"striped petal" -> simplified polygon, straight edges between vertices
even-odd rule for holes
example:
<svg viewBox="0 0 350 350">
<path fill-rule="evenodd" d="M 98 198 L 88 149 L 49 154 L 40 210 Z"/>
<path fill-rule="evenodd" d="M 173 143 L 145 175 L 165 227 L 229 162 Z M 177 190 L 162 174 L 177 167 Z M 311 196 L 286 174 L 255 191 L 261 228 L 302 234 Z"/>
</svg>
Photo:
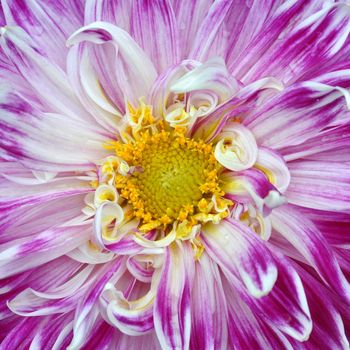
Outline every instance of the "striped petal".
<svg viewBox="0 0 350 350">
<path fill-rule="evenodd" d="M 222 188 L 226 194 L 225 196 L 230 199 L 245 204 L 253 204 L 259 211 L 265 215 L 269 214 L 273 208 L 277 207 L 284 203 L 284 199 L 273 185 L 269 181 L 266 176 L 260 170 L 254 169 L 250 169 L 239 172 L 226 172 L 221 175 L 220 179 L 222 182 Z"/>
<path fill-rule="evenodd" d="M 322 72 L 329 70 L 338 64 L 344 63 L 348 60 L 349 54 L 347 42 L 349 41 L 349 9 L 346 3 L 339 2 L 301 1 L 290 1 L 282 3 L 255 38 L 251 40 L 249 46 L 231 61 L 230 68 L 242 81 L 253 81 L 269 74 L 282 79 L 288 84 L 299 79 L 309 79 L 318 75 Z"/>
<path fill-rule="evenodd" d="M 45 107 L 45 110 L 63 114 L 75 119 L 82 120 L 87 120 L 91 119 L 88 112 L 84 108 L 77 99 L 69 83 L 65 72 L 58 66 L 48 59 L 41 49 L 22 28 L 16 27 L 5 27 L 0 38 L 0 44 L 3 50 L 10 60 L 18 73 L 24 78 L 30 87 L 35 91 L 35 95 Z"/>
<path fill-rule="evenodd" d="M 219 225 L 207 224 L 204 228 L 202 239 L 206 249 L 209 255 L 221 268 L 225 272 L 234 280 L 239 280 L 245 287 L 248 293 L 256 298 L 260 298 L 271 291 L 277 279 L 277 267 L 271 254 L 261 239 L 252 231 L 240 222 L 229 219 L 224 219 Z"/>
<path fill-rule="evenodd" d="M 272 327 L 268 325 L 255 314 L 253 310 L 243 301 L 237 291 L 227 283 L 223 285 L 228 306 L 228 316 L 229 338 L 231 345 L 238 349 L 257 349 L 261 350 L 270 349 L 283 349 L 292 350 L 292 347 L 286 338 L 276 327 Z"/>
<path fill-rule="evenodd" d="M 178 243 L 174 243 L 166 249 L 164 264 L 162 270 L 156 297 L 154 311 L 154 325 L 160 345 L 165 348 L 173 348 L 188 349 L 189 347 L 191 324 L 190 301 L 190 288 L 192 277 L 194 272 L 192 250 L 187 244 Z"/>
<path fill-rule="evenodd" d="M 85 5 L 85 12 L 84 19 L 85 25 L 98 21 L 107 22 L 116 25 L 126 31 L 130 33 L 130 19 L 129 17 L 131 12 L 132 2 L 126 1 L 120 1 L 98 0 L 86 0 Z"/>
<path fill-rule="evenodd" d="M 333 211 L 345 211 L 349 212 L 350 208 L 350 166 L 341 163 L 333 162 L 311 161 L 296 161 L 289 163 L 289 167 L 291 174 L 291 182 L 286 195 L 290 203 L 310 208 Z"/>
<path fill-rule="evenodd" d="M 316 135 L 324 128 L 332 123 L 344 110 L 349 105 L 350 95 L 346 89 L 317 82 L 308 81 L 303 83 L 295 84 L 273 99 L 259 107 L 244 120 L 244 124 L 252 131 L 259 144 L 276 149 L 299 144 Z"/>
<path fill-rule="evenodd" d="M 298 250 L 306 260 L 317 272 L 322 279 L 337 293 L 347 300 L 349 300 L 350 294 L 350 286 L 340 268 L 336 258 L 330 247 L 312 222 L 305 217 L 301 222 L 299 212 L 290 206 L 284 206 L 274 210 L 271 217 L 273 226 L 276 230 Z"/>
<path fill-rule="evenodd" d="M 104 139 L 95 128 L 86 127 L 76 120 L 63 115 L 53 114 L 45 114 L 41 112 L 17 95 L 9 92 L 0 94 L 0 110 L 1 140 L 0 147 L 5 152 L 4 157 L 9 160 L 15 160 L 20 162 L 33 170 L 55 172 L 65 170 L 74 170 L 74 171 L 94 169 L 95 165 L 90 162 L 105 156 L 106 152 L 100 147 Z M 54 137 L 55 143 L 51 142 Z M 65 124 L 65 129 L 61 128 Z"/>
<path fill-rule="evenodd" d="M 227 313 L 225 296 L 223 292 L 223 288 L 219 271 L 215 263 L 212 262 L 207 254 L 203 253 L 196 265 L 195 275 L 193 283 L 193 288 L 191 292 L 191 302 L 192 324 L 190 343 L 190 349 L 226 349 L 228 333 L 227 328 Z"/>
<path fill-rule="evenodd" d="M 218 34 L 221 25 L 225 18 L 226 13 L 230 7 L 232 2 L 227 0 L 219 0 L 221 1 L 214 2 L 211 6 L 206 17 L 204 19 L 198 29 L 189 57 L 201 61 L 205 60 L 212 56 L 218 55 L 221 53 L 216 51 L 213 55 L 210 50 L 212 47 L 214 41 Z"/>
<path fill-rule="evenodd" d="M 177 24 L 170 0 L 156 0 L 149 2 L 138 0 L 133 3 L 131 14 L 131 34 L 155 64 L 158 72 L 162 72 L 170 66 L 179 63 L 180 59 L 179 50 L 179 40 Z"/>
<path fill-rule="evenodd" d="M 309 339 L 305 344 L 305 349 L 311 350 L 319 348 L 334 349 L 349 349 L 349 343 L 345 333 L 344 324 L 341 315 L 334 305 L 332 305 L 331 299 L 327 290 L 317 281 L 306 272 L 299 269 L 302 280 L 310 308 L 311 315 L 314 321 L 313 324 L 313 330 Z"/>
<path fill-rule="evenodd" d="M 107 304 L 106 309 L 106 316 L 109 322 L 124 333 L 133 336 L 146 334 L 154 328 L 153 317 L 153 310 L 155 295 L 156 295 L 155 288 L 158 283 L 153 281 L 154 284 L 146 294 L 138 297 L 136 301 L 128 301 L 124 296 L 122 292 L 118 291 L 112 286 L 108 286 L 103 293 L 102 297 Z"/>
<path fill-rule="evenodd" d="M 65 0 L 60 2 L 59 4 L 55 1 L 26 0 L 22 1 L 16 0 L 3 0 L 2 5 L 7 25 L 12 26 L 18 26 L 24 29 L 34 40 L 51 60 L 57 63 L 61 68 L 65 68 L 65 58 L 67 51 L 65 44 L 66 38 L 83 24 L 83 4 L 79 2 L 73 2 Z"/>
<path fill-rule="evenodd" d="M 125 259 L 122 257 L 118 257 L 113 261 L 104 265 L 96 275 L 95 280 L 92 286 L 90 286 L 89 290 L 80 301 L 77 306 L 75 312 L 75 316 L 73 326 L 73 338 L 68 348 L 66 349 L 72 350 L 81 347 L 85 342 L 88 335 L 93 328 L 98 314 L 99 314 L 98 305 L 98 301 L 101 294 L 107 283 L 113 278 L 117 281 L 124 272 L 125 270 Z"/>
<path fill-rule="evenodd" d="M 296 270 L 292 267 L 290 262 L 281 254 L 274 252 L 276 263 L 278 270 L 278 277 L 273 289 L 269 294 L 259 299 L 253 298 L 246 298 L 244 293 L 240 293 L 251 308 L 255 314 L 259 314 L 270 324 L 279 330 L 300 342 L 302 342 L 308 339 L 312 330 L 313 324 L 304 289 L 302 282 Z"/>
<path fill-rule="evenodd" d="M 0 257 L 0 271 L 2 277 L 6 277 L 42 264 L 48 261 L 50 261 L 72 250 L 89 239 L 89 233 L 84 226 L 80 227 L 81 226 L 73 227 L 57 227 L 41 233 L 37 235 L 16 240 L 1 246 Z"/>
</svg>

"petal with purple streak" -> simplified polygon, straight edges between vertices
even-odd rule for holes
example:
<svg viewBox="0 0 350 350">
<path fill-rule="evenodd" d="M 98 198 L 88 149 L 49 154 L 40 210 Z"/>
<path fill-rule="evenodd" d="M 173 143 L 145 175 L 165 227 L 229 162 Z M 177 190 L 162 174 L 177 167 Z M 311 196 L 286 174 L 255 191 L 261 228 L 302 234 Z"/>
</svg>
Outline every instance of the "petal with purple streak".
<svg viewBox="0 0 350 350">
<path fill-rule="evenodd" d="M 190 301 L 190 294 L 192 278 L 194 271 L 192 250 L 187 243 L 174 243 L 166 249 L 165 258 L 156 297 L 154 311 L 154 324 L 158 339 L 162 347 L 188 349 L 189 347 L 191 324 Z"/>
<path fill-rule="evenodd" d="M 206 249 L 209 255 L 224 271 L 228 275 L 234 280 L 240 281 L 245 287 L 248 293 L 256 298 L 260 298 L 270 293 L 276 281 L 278 272 L 274 259 L 263 241 L 252 231 L 240 222 L 230 219 L 224 219 L 219 225 L 207 224 L 204 228 L 202 239 Z"/>
<path fill-rule="evenodd" d="M 328 243 L 317 229 L 313 223 L 304 216 L 302 220 L 299 211 L 290 206 L 284 206 L 274 210 L 271 216 L 273 227 L 299 251 L 306 260 L 317 272 L 322 279 L 327 284 L 337 293 L 347 300 L 350 298 L 350 286 L 339 266 L 337 259 Z"/>
<path fill-rule="evenodd" d="M 314 161 L 304 161 L 302 160 L 289 163 L 289 167 L 291 175 L 291 182 L 286 195 L 290 203 L 305 207 L 323 210 L 350 212 L 350 165 L 336 162 Z"/>
<path fill-rule="evenodd" d="M 155 64 L 158 71 L 160 73 L 170 66 L 179 63 L 180 58 L 179 49 L 179 36 L 177 24 L 171 2 L 168 0 L 155 0 L 150 2 L 136 1 L 133 4 L 131 14 L 131 34 L 140 45 Z"/>
</svg>

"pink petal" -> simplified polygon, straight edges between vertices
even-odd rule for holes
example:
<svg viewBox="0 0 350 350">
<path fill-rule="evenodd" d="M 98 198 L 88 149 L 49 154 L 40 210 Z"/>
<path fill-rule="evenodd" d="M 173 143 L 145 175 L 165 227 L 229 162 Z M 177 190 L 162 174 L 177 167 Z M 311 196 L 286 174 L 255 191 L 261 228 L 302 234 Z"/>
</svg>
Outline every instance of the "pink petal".
<svg viewBox="0 0 350 350">
<path fill-rule="evenodd" d="M 295 161 L 288 164 L 291 174 L 291 183 L 285 195 L 290 203 L 310 208 L 333 211 L 350 211 L 350 166 L 341 163 L 333 162 L 311 161 Z"/>
<path fill-rule="evenodd" d="M 342 3 L 333 4 L 316 1 L 293 1 L 282 3 L 250 43 L 248 47 L 232 60 L 229 68 L 244 81 L 253 81 L 263 76 L 270 75 L 283 79 L 288 85 L 292 82 L 299 79 L 309 79 L 326 70 L 330 70 L 339 62 L 347 62 L 349 55 L 347 42 L 349 31 L 349 10 L 346 4 Z"/>
<path fill-rule="evenodd" d="M 0 271 L 3 278 L 39 265 L 52 260 L 66 253 L 85 242 L 89 239 L 89 231 L 83 226 L 71 227 L 57 227 L 43 232 L 34 236 L 30 236 L 22 239 L 15 240 L 7 244 L 1 246 L 0 259 Z"/>
<path fill-rule="evenodd" d="M 173 1 L 173 7 L 174 11 L 178 24 L 179 38 L 187 37 L 187 40 L 180 40 L 181 58 L 182 60 L 187 58 L 198 29 L 202 23 L 213 1 L 208 0 L 196 1 L 179 0 L 177 1 Z"/>
<path fill-rule="evenodd" d="M 112 278 L 114 274 L 121 276 L 125 270 L 125 260 L 123 257 L 119 257 L 112 262 L 104 264 L 98 273 L 96 273 L 95 280 L 92 286 L 90 286 L 89 290 L 76 306 L 75 315 L 73 326 L 73 338 L 70 347 L 73 349 L 82 346 L 85 342 L 88 335 L 91 331 L 96 321 L 96 318 L 99 313 L 98 306 L 98 301 L 101 294 L 106 285 Z"/>
<path fill-rule="evenodd" d="M 269 323 L 284 333 L 299 341 L 304 341 L 308 339 L 312 330 L 312 321 L 304 289 L 302 283 L 298 274 L 286 258 L 276 252 L 274 252 L 278 268 L 278 277 L 275 286 L 269 294 L 259 299 L 250 298 L 245 300 L 255 312 L 261 315 Z"/>
<path fill-rule="evenodd" d="M 213 56 L 217 56 L 210 49 L 215 39 L 217 38 L 220 27 L 222 23 L 225 18 L 226 13 L 230 7 L 232 2 L 227 0 L 219 0 L 221 1 L 214 2 L 211 6 L 206 17 L 204 19 L 199 27 L 195 38 L 194 43 L 189 54 L 189 57 L 200 61 L 204 61 Z"/>
<path fill-rule="evenodd" d="M 345 108 L 350 95 L 348 94 L 347 90 L 334 86 L 323 84 L 316 82 L 306 81 L 301 83 L 295 84 L 291 87 L 286 89 L 279 95 L 259 107 L 244 120 L 244 124 L 250 128 L 259 143 L 264 146 L 278 149 L 299 144 L 316 135 L 324 128 L 331 124 Z M 347 76 L 349 82 L 349 75 Z"/>
<path fill-rule="evenodd" d="M 62 68 L 65 68 L 65 58 L 67 53 L 67 49 L 65 45 L 66 38 L 83 24 L 83 16 L 84 12 L 83 3 L 66 0 L 58 2 L 51 0 L 47 1 L 33 0 L 30 1 L 26 0 L 22 1 L 18 0 L 3 0 L 2 7 L 5 14 L 7 25 L 12 26 L 18 26 L 23 28 L 34 40 L 51 60 L 56 63 Z"/>
<path fill-rule="evenodd" d="M 299 273 L 302 279 L 311 313 L 311 316 L 313 320 L 313 330 L 309 339 L 305 344 L 305 349 L 311 350 L 320 348 L 331 349 L 349 349 L 349 343 L 346 336 L 343 322 L 340 313 L 332 303 L 332 296 L 326 288 L 305 271 L 299 268 Z"/>
<path fill-rule="evenodd" d="M 292 348 L 285 336 L 274 327 L 269 326 L 264 320 L 260 318 L 258 314 L 253 311 L 241 298 L 239 294 L 226 282 L 224 285 L 224 289 L 228 307 L 228 316 L 229 338 L 231 345 L 238 349 L 259 349 L 263 350 L 268 349 L 285 349 L 292 350 Z"/>
<path fill-rule="evenodd" d="M 203 229 L 202 240 L 209 255 L 221 268 L 228 276 L 234 280 L 238 279 L 245 287 L 248 293 L 256 298 L 260 298 L 270 292 L 276 282 L 277 276 L 277 268 L 273 258 L 263 240 L 259 238 L 256 234 L 243 224 L 237 221 L 230 219 L 225 219 L 217 225 L 211 224 L 207 224 Z"/>
<path fill-rule="evenodd" d="M 179 38 L 177 24 L 172 6 L 170 0 L 155 0 L 150 2 L 134 1 L 131 14 L 131 34 L 144 50 L 154 63 L 159 73 L 162 72 L 170 66 L 179 63 L 180 59 L 179 50 Z"/>
<path fill-rule="evenodd" d="M 89 114 L 79 102 L 68 82 L 67 76 L 64 71 L 50 60 L 41 49 L 23 29 L 18 27 L 5 27 L 0 43 L 3 50 L 8 57 L 15 69 L 27 82 L 27 86 L 34 90 L 36 96 L 44 106 L 46 111 L 51 111 L 55 113 L 61 113 L 75 119 L 82 120 L 90 119 Z M 33 92 L 26 92 L 29 95 Z"/>
<path fill-rule="evenodd" d="M 183 348 L 187 349 L 189 347 L 191 323 L 190 302 L 190 293 L 191 275 L 194 273 L 192 250 L 187 244 L 175 243 L 167 248 L 159 285 L 155 302 L 154 315 L 154 324 L 158 339 L 162 347 L 171 348 Z"/>
<path fill-rule="evenodd" d="M 85 4 L 85 14 L 84 19 L 85 25 L 98 21 L 107 22 L 114 24 L 130 33 L 130 17 L 132 2 L 128 1 L 120 1 L 98 0 L 87 0 Z"/>
<path fill-rule="evenodd" d="M 215 263 L 212 262 L 205 252 L 196 264 L 195 277 L 193 283 L 193 288 L 191 294 L 191 302 L 192 324 L 190 343 L 190 349 L 227 349 L 227 317 L 226 302 L 221 279 L 220 273 Z"/>
<path fill-rule="evenodd" d="M 150 60 L 143 51 L 130 36 L 128 33 L 111 24 L 100 22 L 96 22 L 80 29 L 76 32 L 68 39 L 67 44 L 72 45 L 87 41 L 99 45 L 106 43 L 111 43 L 116 51 L 114 62 L 116 71 L 115 78 L 119 86 L 122 86 L 125 97 L 129 102 L 136 103 L 140 97 L 146 96 L 156 76 L 155 68 Z"/>
<path fill-rule="evenodd" d="M 12 93 L 8 93 L 1 96 L 0 105 L 1 114 L 0 119 L 1 130 L 0 132 L 1 138 L 0 147 L 5 151 L 4 156 L 9 160 L 21 161 L 27 167 L 33 170 L 45 171 L 53 171 L 72 170 L 77 171 L 81 169 L 87 170 L 96 168 L 91 162 L 91 160 L 102 158 L 106 155 L 106 152 L 101 146 L 105 139 L 96 129 L 92 128 L 86 124 L 86 128 L 78 121 L 62 115 L 52 114 L 44 114 L 32 106 L 18 95 Z M 54 138 L 55 142 L 51 142 Z"/>
<path fill-rule="evenodd" d="M 271 217 L 273 226 L 276 230 L 298 250 L 306 260 L 317 272 L 322 279 L 327 284 L 337 293 L 347 300 L 350 298 L 350 286 L 342 272 L 331 248 L 327 242 L 322 236 L 313 223 L 290 206 L 284 206 L 274 210 Z"/>
</svg>

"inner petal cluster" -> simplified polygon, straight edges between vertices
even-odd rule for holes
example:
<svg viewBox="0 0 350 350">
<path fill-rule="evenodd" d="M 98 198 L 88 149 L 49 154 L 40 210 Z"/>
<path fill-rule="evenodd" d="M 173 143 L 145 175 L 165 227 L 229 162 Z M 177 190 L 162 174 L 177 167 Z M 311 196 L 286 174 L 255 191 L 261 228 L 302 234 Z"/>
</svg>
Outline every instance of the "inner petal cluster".
<svg viewBox="0 0 350 350">
<path fill-rule="evenodd" d="M 167 131 L 163 129 L 151 132 L 148 130 L 140 134 L 135 142 L 127 143 L 116 143 L 115 150 L 118 157 L 127 164 L 130 170 L 126 174 L 120 173 L 116 174 L 115 185 L 121 196 L 126 199 L 131 206 L 136 217 L 143 220 L 144 225 L 148 223 L 147 229 L 161 225 L 167 225 L 175 221 L 186 221 L 193 226 L 199 221 L 201 221 L 214 210 L 214 201 L 224 194 L 219 186 L 218 174 L 222 168 L 215 158 L 212 145 L 185 137 L 183 133 L 173 130 Z"/>
</svg>

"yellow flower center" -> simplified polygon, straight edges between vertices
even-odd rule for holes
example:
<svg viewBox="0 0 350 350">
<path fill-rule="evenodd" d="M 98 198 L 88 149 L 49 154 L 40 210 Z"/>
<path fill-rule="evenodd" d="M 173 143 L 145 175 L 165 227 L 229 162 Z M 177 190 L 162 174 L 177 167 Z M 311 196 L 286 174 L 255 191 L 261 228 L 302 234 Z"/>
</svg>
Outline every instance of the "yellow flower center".
<svg viewBox="0 0 350 350">
<path fill-rule="evenodd" d="M 147 231 L 157 228 L 168 230 L 175 229 L 177 239 L 186 239 L 194 233 L 196 225 L 210 221 L 217 222 L 228 215 L 228 206 L 232 203 L 222 197 L 224 193 L 219 186 L 219 177 L 222 167 L 217 161 L 214 155 L 213 146 L 202 141 L 188 138 L 184 134 L 184 130 L 180 128 L 171 128 L 163 122 L 155 122 L 149 106 L 143 105 L 138 109 L 131 109 L 130 127 L 126 129 L 123 135 L 123 141 L 113 142 L 107 147 L 114 150 L 116 156 L 114 160 L 109 159 L 102 166 L 102 172 L 109 183 L 116 188 L 122 200 L 131 207 L 133 216 L 140 220 L 139 231 Z"/>
</svg>

